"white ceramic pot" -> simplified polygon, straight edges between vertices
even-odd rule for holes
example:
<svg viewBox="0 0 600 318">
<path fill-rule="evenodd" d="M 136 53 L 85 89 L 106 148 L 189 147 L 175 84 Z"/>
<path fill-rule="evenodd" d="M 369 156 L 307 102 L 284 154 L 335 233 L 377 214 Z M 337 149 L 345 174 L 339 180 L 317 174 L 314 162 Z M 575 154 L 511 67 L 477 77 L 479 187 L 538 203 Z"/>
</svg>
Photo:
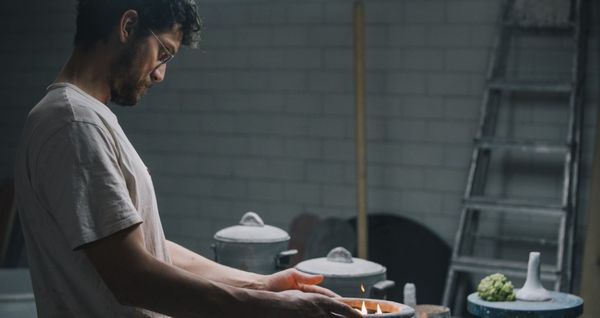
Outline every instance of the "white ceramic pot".
<svg viewBox="0 0 600 318">
<path fill-rule="evenodd" d="M 241 219 L 239 225 L 228 227 L 217 232 L 214 236 L 215 242 L 212 246 L 214 253 L 214 260 L 219 263 L 225 265 L 247 271 L 263 274 L 271 274 L 289 266 L 289 260 L 290 256 L 297 254 L 297 250 L 288 250 L 288 244 L 290 237 L 287 232 L 279 228 L 264 224 L 263 220 L 254 212 L 247 212 Z"/>
<path fill-rule="evenodd" d="M 312 259 L 304 261 L 296 265 L 297 270 L 310 274 L 319 274 L 324 275 L 324 279 L 320 286 L 327 288 L 344 297 L 361 298 L 372 298 L 385 299 L 388 289 L 394 287 L 395 283 L 386 279 L 386 268 L 379 264 L 358 258 L 353 258 L 350 252 L 342 247 L 336 247 L 328 253 L 327 257 Z M 365 291 L 360 290 L 362 284 L 364 287 Z"/>
</svg>

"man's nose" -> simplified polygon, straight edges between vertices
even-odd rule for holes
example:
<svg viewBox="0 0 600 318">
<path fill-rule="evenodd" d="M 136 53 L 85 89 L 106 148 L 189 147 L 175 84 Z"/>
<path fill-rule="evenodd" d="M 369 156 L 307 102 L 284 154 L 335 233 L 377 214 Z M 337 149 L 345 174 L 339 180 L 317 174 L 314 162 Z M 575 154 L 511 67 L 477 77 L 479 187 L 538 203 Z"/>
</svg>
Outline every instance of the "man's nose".
<svg viewBox="0 0 600 318">
<path fill-rule="evenodd" d="M 151 75 L 151 79 L 153 83 L 158 83 L 162 81 L 164 79 L 166 71 L 166 64 L 161 64 L 161 65 L 157 67 L 152 71 Z"/>
</svg>

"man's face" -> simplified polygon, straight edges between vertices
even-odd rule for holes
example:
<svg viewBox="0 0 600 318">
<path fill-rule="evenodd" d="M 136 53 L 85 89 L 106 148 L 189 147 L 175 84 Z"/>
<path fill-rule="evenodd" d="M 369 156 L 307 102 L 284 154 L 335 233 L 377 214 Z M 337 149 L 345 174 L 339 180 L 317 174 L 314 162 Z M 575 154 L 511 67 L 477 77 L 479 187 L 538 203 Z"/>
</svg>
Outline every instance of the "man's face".
<svg viewBox="0 0 600 318">
<path fill-rule="evenodd" d="M 151 34 L 140 38 L 135 38 L 127 41 L 113 64 L 111 80 L 111 101 L 118 105 L 125 106 L 132 106 L 138 103 L 149 87 L 163 80 L 166 72 L 166 64 L 161 63 L 166 54 L 175 54 L 179 48 L 183 34 L 177 26 L 172 30 L 167 32 L 155 33 L 156 37 Z"/>
</svg>

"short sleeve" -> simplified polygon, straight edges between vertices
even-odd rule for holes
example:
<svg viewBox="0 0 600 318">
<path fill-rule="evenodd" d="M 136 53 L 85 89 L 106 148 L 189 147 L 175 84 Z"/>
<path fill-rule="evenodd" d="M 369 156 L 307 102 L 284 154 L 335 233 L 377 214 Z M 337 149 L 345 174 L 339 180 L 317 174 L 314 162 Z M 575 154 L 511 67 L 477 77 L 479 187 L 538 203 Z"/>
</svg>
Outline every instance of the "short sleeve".
<svg viewBox="0 0 600 318">
<path fill-rule="evenodd" d="M 132 202 L 125 179 L 122 174 L 114 141 L 105 128 L 93 123 L 81 122 L 71 122 L 62 128 L 47 140 L 36 157 L 33 183 L 40 200 L 62 231 L 72 249 L 108 236 L 143 221 Z"/>
</svg>

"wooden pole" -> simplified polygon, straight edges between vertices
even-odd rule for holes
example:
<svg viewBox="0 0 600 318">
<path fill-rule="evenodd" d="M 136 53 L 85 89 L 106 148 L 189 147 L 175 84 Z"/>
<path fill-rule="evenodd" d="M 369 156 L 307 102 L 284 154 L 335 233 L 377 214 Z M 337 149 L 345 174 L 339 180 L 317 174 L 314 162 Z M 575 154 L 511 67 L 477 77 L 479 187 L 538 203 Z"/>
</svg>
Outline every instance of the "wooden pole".
<svg viewBox="0 0 600 318">
<path fill-rule="evenodd" d="M 367 207 L 367 167 L 366 144 L 365 95 L 365 42 L 364 19 L 364 4 L 362 0 L 354 0 L 354 59 L 355 95 L 356 117 L 356 148 L 357 194 L 357 206 L 358 210 L 357 225 L 358 257 L 365 259 L 368 257 L 368 230 Z"/>
<path fill-rule="evenodd" d="M 585 246 L 584 251 L 581 291 L 581 295 L 585 302 L 584 309 L 583 318 L 595 318 L 600 317 L 600 302 L 598 301 L 600 293 L 600 195 L 596 195 L 600 192 L 600 125 L 597 125 L 595 136 L 595 151 L 592 166 L 592 174 L 590 204 L 588 215 Z M 600 123 L 600 113 L 596 122 Z"/>
</svg>

